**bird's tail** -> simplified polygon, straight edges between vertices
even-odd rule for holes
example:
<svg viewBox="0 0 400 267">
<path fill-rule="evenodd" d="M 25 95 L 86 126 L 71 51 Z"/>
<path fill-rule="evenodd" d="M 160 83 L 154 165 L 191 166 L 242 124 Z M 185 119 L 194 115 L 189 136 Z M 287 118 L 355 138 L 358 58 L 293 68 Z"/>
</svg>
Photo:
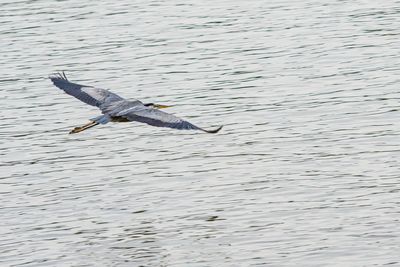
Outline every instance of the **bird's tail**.
<svg viewBox="0 0 400 267">
<path fill-rule="evenodd" d="M 111 121 L 111 119 L 109 115 L 100 115 L 100 116 L 93 118 L 90 119 L 90 121 L 92 121 L 96 122 L 100 124 L 105 124 Z"/>
</svg>

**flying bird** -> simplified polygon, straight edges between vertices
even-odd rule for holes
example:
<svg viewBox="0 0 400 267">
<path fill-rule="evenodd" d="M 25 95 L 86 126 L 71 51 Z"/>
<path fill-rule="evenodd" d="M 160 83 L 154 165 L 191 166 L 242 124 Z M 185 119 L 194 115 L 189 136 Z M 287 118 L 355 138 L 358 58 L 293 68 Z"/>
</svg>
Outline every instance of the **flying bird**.
<svg viewBox="0 0 400 267">
<path fill-rule="evenodd" d="M 170 106 L 151 103 L 143 103 L 138 100 L 127 100 L 105 89 L 73 83 L 68 80 L 64 72 L 52 74 L 49 78 L 54 85 L 68 94 L 76 98 L 89 105 L 98 107 L 103 114 L 89 120 L 90 122 L 82 126 L 76 127 L 69 134 L 78 133 L 100 124 L 105 124 L 109 122 L 123 122 L 136 121 L 158 127 L 166 127 L 183 130 L 198 130 L 209 133 L 217 133 L 223 126 L 210 130 L 205 130 L 171 114 L 164 112 L 158 109 L 170 107 Z"/>
</svg>

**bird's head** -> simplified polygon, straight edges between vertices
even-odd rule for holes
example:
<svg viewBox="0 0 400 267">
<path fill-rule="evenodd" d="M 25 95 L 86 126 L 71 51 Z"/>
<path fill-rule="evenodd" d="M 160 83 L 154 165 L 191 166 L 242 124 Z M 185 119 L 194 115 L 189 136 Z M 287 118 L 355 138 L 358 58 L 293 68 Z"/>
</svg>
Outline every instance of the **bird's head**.
<svg viewBox="0 0 400 267">
<path fill-rule="evenodd" d="M 145 106 L 159 109 L 168 108 L 173 106 L 171 106 L 165 105 L 152 103 L 148 103 L 143 105 L 145 105 Z"/>
</svg>

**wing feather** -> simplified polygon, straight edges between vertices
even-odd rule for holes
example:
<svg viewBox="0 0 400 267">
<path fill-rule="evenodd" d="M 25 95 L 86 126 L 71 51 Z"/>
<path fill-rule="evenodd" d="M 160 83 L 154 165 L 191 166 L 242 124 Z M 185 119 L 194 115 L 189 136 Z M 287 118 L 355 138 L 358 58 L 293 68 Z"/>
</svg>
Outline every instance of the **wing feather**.
<svg viewBox="0 0 400 267">
<path fill-rule="evenodd" d="M 163 111 L 142 105 L 136 105 L 119 112 L 116 116 L 123 117 L 131 121 L 135 121 L 145 123 L 153 126 L 160 127 L 166 127 L 175 129 L 186 130 L 199 130 L 210 133 L 217 133 L 222 127 L 212 130 L 206 130 L 199 127 L 191 123 L 171 114 L 164 112 Z"/>
<path fill-rule="evenodd" d="M 148 124 L 153 126 L 160 127 L 167 127 L 177 129 L 185 129 L 202 130 L 202 129 L 194 125 L 171 114 L 152 108 L 144 106 L 140 106 L 136 107 L 133 107 L 125 111 L 119 112 L 117 116 L 123 117 L 131 121 L 136 121 Z"/>
<path fill-rule="evenodd" d="M 123 100 L 123 98 L 105 89 L 97 88 L 98 87 L 87 86 L 75 83 L 70 82 L 66 77 L 64 73 L 58 73 L 48 76 L 55 86 L 61 89 L 68 94 L 78 99 L 87 104 L 98 107 L 106 103 Z"/>
</svg>

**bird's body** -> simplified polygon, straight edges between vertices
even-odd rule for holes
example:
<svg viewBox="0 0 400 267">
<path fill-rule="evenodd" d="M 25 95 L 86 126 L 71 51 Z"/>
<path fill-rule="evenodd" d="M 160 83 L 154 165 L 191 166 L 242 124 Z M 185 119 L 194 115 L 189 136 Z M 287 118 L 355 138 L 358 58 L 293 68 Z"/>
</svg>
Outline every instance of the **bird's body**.
<svg viewBox="0 0 400 267">
<path fill-rule="evenodd" d="M 87 104 L 98 107 L 101 111 L 103 115 L 90 119 L 91 122 L 83 126 L 74 128 L 70 133 L 77 133 L 99 124 L 105 124 L 109 122 L 122 122 L 135 121 L 144 123 L 158 127 L 167 127 L 176 129 L 199 130 L 210 133 L 217 133 L 222 127 L 222 126 L 214 130 L 205 130 L 175 116 L 156 109 L 169 106 L 151 104 L 145 104 L 138 100 L 127 100 L 107 90 L 95 87 L 82 85 L 70 82 L 67 78 L 64 73 L 57 73 L 49 77 L 54 85 L 61 89 L 68 94 L 73 96 L 78 99 Z"/>
</svg>

